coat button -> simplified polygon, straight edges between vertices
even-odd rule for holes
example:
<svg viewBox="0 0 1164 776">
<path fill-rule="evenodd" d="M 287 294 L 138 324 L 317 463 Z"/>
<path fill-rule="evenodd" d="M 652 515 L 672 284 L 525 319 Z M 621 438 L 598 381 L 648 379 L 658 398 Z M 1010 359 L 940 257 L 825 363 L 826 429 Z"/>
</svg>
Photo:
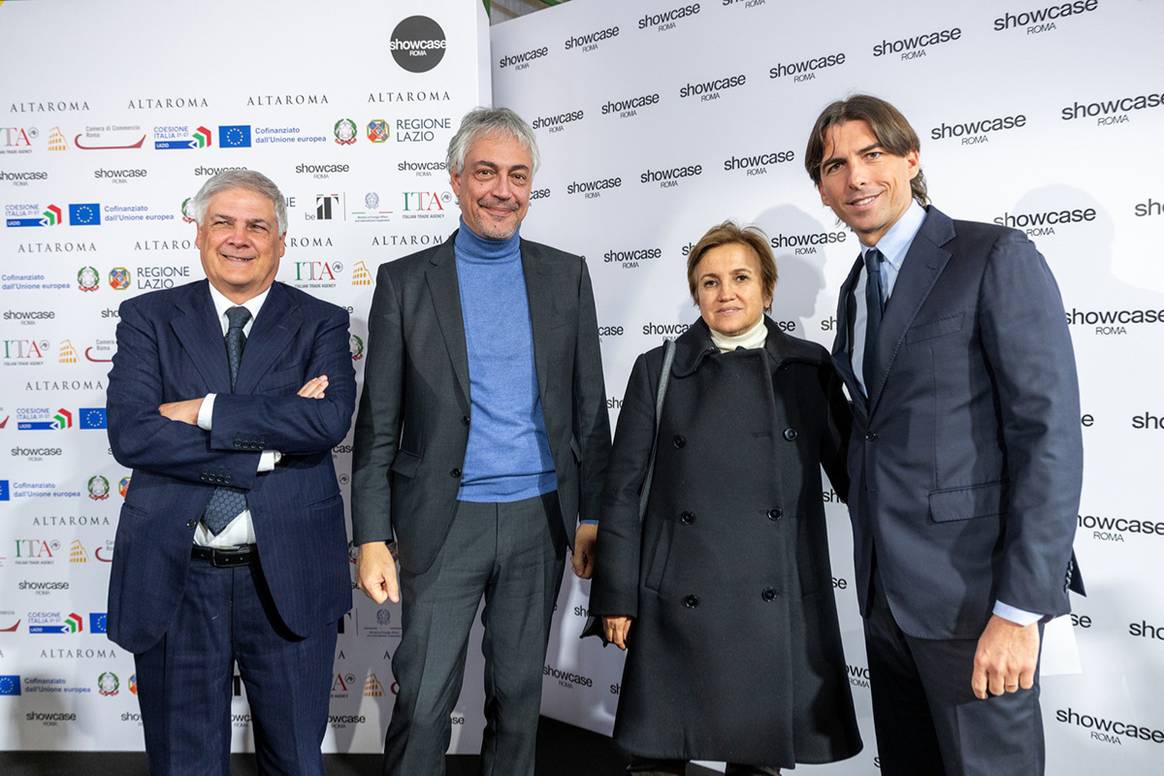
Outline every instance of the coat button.
<svg viewBox="0 0 1164 776">
<path fill-rule="evenodd" d="M 464 426 L 469 426 L 470 424 L 470 419 L 468 415 L 464 415 L 461 419 Z"/>
<path fill-rule="evenodd" d="M 452 468 L 449 473 L 450 477 L 455 478 L 460 478 L 462 473 L 460 468 Z"/>
<path fill-rule="evenodd" d="M 196 523 L 194 520 L 190 520 L 186 522 L 186 527 L 191 529 L 195 527 Z"/>
<path fill-rule="evenodd" d="M 873 431 L 867 431 L 864 435 L 864 439 L 867 441 L 873 441 L 878 438 L 878 434 Z"/>
<path fill-rule="evenodd" d="M 680 522 L 684 525 L 690 525 L 694 523 L 696 519 L 695 514 L 689 511 L 683 511 L 680 515 Z"/>
<path fill-rule="evenodd" d="M 787 441 L 795 441 L 798 437 L 798 431 L 794 428 L 790 428 L 784 429 L 783 436 Z"/>
<path fill-rule="evenodd" d="M 767 511 L 767 516 L 769 520 L 773 521 L 777 521 L 783 516 L 783 512 L 782 508 L 778 507 L 774 507 Z"/>
<path fill-rule="evenodd" d="M 776 598 L 777 592 L 774 588 L 768 588 L 764 589 L 761 594 L 762 599 L 766 602 L 771 602 Z"/>
<path fill-rule="evenodd" d="M 695 608 L 699 606 L 699 599 L 695 594 L 690 594 L 684 597 L 683 602 L 684 607 L 691 609 Z"/>
<path fill-rule="evenodd" d="M 686 438 L 682 435 L 677 434 L 673 436 L 673 444 L 674 448 L 679 449 L 683 448 L 686 443 Z"/>
</svg>

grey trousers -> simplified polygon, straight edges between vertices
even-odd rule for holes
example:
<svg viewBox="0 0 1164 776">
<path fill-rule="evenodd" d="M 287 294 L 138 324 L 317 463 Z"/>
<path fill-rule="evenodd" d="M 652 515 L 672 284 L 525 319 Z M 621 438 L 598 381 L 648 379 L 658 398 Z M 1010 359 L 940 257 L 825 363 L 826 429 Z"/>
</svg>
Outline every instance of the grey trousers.
<svg viewBox="0 0 1164 776">
<path fill-rule="evenodd" d="M 519 502 L 489 504 L 459 502 L 450 532 L 432 567 L 420 574 L 401 573 L 402 639 L 391 664 L 399 689 L 386 736 L 383 772 L 389 776 L 444 776 L 444 756 L 451 738 L 451 715 L 461 688 L 470 630 L 479 603 L 484 595 L 482 651 L 485 659 L 485 727 L 482 745 L 482 776 L 533 776 L 546 644 L 565 558 L 565 540 L 550 528 L 561 523 L 556 491 Z"/>
</svg>

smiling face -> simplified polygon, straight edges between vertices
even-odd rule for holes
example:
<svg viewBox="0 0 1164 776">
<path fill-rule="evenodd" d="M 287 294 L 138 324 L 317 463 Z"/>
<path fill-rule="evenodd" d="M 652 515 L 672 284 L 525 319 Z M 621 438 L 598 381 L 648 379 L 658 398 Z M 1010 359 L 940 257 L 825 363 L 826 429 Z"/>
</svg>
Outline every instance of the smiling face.
<svg viewBox="0 0 1164 776">
<path fill-rule="evenodd" d="M 749 246 L 739 243 L 727 243 L 709 249 L 703 254 L 694 270 L 697 302 L 702 318 L 712 330 L 725 335 L 735 335 L 745 332 L 757 323 L 772 300 L 771 294 L 765 291 L 758 257 Z"/>
<path fill-rule="evenodd" d="M 273 284 L 285 247 L 285 235 L 279 233 L 273 201 L 263 194 L 244 188 L 230 188 L 211 196 L 201 223 L 198 227 L 195 242 L 200 251 L 204 272 L 212 285 L 234 303 L 240 304 L 260 294 Z"/>
<path fill-rule="evenodd" d="M 464 166 L 460 173 L 450 173 L 451 186 L 458 199 L 463 219 L 466 225 L 479 236 L 496 240 L 508 239 L 516 232 L 528 209 L 532 178 L 532 160 L 530 152 L 515 138 L 507 134 L 492 134 L 476 139 L 466 152 Z"/>
<path fill-rule="evenodd" d="M 863 245 L 874 245 L 908 209 L 912 198 L 910 181 L 919 173 L 919 153 L 913 149 L 903 157 L 883 149 L 866 120 L 853 120 L 832 125 L 825 136 L 823 161 L 820 166 L 819 192 L 823 203 L 831 208 L 840 219 L 855 231 Z"/>
</svg>

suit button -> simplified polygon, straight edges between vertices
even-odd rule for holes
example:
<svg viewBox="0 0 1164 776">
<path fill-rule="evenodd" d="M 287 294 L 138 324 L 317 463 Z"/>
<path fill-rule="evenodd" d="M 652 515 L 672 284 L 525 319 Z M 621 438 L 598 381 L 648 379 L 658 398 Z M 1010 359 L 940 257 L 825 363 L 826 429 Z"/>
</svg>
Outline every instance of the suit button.
<svg viewBox="0 0 1164 776">
<path fill-rule="evenodd" d="M 783 436 L 787 441 L 795 441 L 798 437 L 798 431 L 794 428 L 790 428 L 784 429 Z"/>
<path fill-rule="evenodd" d="M 867 431 L 864 436 L 865 441 L 873 441 L 878 438 L 878 434 L 873 431 Z"/>
<path fill-rule="evenodd" d="M 196 523 L 194 520 L 191 520 L 186 522 L 186 527 L 191 529 L 195 527 Z"/>
<path fill-rule="evenodd" d="M 464 426 L 466 426 L 466 427 L 470 425 L 470 419 L 468 415 L 464 415 L 461 420 Z"/>
<path fill-rule="evenodd" d="M 689 511 L 683 511 L 680 515 L 680 522 L 684 525 L 690 525 L 694 523 L 696 518 L 695 514 Z"/>
<path fill-rule="evenodd" d="M 774 588 L 765 588 L 761 594 L 762 599 L 766 602 L 771 602 L 776 598 L 777 592 Z"/>
<path fill-rule="evenodd" d="M 783 512 L 782 508 L 778 507 L 774 507 L 767 511 L 767 516 L 769 520 L 773 521 L 777 521 L 783 516 Z"/>
<path fill-rule="evenodd" d="M 459 468 L 453 468 L 449 473 L 450 477 L 455 478 L 460 478 L 462 473 Z"/>
<path fill-rule="evenodd" d="M 698 607 L 700 602 L 697 596 L 693 594 L 690 594 L 684 597 L 683 602 L 684 607 L 691 609 Z"/>
<path fill-rule="evenodd" d="M 686 438 L 682 435 L 677 434 L 673 436 L 673 444 L 674 448 L 679 449 L 683 448 L 686 443 Z"/>
</svg>

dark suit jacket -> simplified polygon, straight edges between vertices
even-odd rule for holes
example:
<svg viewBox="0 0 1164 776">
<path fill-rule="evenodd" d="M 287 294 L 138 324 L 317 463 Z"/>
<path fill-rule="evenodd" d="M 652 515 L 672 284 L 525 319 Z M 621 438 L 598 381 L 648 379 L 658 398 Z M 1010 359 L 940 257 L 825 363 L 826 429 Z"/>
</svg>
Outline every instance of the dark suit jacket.
<svg viewBox="0 0 1164 776">
<path fill-rule="evenodd" d="M 401 565 L 415 574 L 425 571 L 435 559 L 452 523 L 471 422 L 467 352 L 454 251 L 455 232 L 445 243 L 380 266 L 370 314 L 365 382 L 355 429 L 352 490 L 353 539 L 356 544 L 396 538 Z M 524 239 L 520 245 L 533 334 L 536 373 L 550 449 L 555 465 L 565 541 L 572 542 L 577 517 L 597 518 L 610 444 L 609 426 L 591 281 L 582 258 Z"/>
<path fill-rule="evenodd" d="M 120 306 L 116 353 L 108 384 L 108 427 L 113 456 L 134 472 L 118 524 L 108 603 L 109 638 L 134 653 L 146 650 L 164 634 L 184 591 L 194 530 L 217 484 L 245 489 L 253 520 L 262 569 L 281 618 L 293 632 L 303 635 L 350 609 L 351 597 L 342 502 L 330 450 L 346 436 L 355 402 L 355 384 L 349 349 L 347 311 L 275 282 L 251 328 L 233 394 L 222 330 L 206 280 L 129 299 Z M 164 418 L 157 410 L 161 403 L 201 397 L 216 392 L 212 431 Z M 330 378 L 325 399 L 302 399 L 295 394 L 308 379 L 324 373 Z M 279 450 L 284 456 L 273 472 L 256 474 L 261 450 Z"/>
<path fill-rule="evenodd" d="M 931 206 L 907 254 L 884 313 L 868 406 L 852 370 L 849 345 L 852 292 L 864 264 L 858 259 L 841 290 L 833 357 L 855 403 L 849 460 L 857 584 L 862 613 L 866 612 L 874 545 L 881 580 L 896 620 L 906 633 L 921 638 L 978 638 L 997 600 L 1031 612 L 1054 616 L 1068 612 L 1067 577 L 1073 575 L 1072 545 L 1081 490 L 1082 454 L 1078 387 L 1072 346 L 1059 290 L 1044 259 L 1021 232 L 988 224 L 952 220 Z"/>
</svg>

